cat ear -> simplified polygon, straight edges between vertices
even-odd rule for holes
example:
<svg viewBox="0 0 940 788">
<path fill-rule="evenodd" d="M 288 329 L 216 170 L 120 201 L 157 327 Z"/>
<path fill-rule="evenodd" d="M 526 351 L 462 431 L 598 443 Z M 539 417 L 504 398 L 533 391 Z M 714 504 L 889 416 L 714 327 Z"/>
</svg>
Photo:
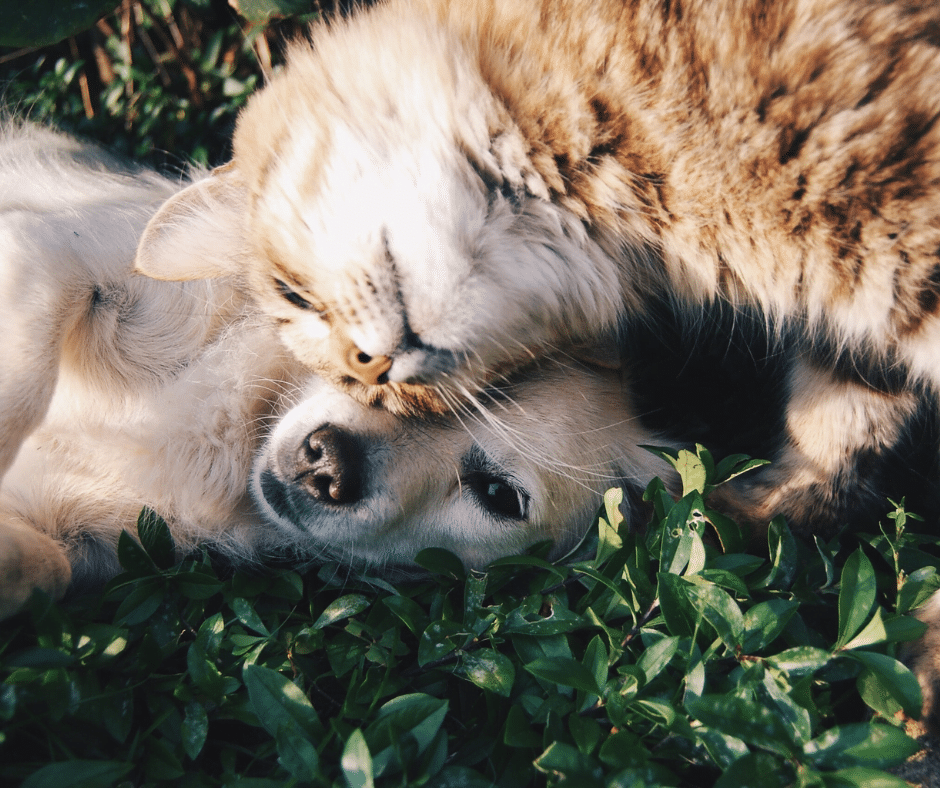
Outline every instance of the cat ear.
<svg viewBox="0 0 940 788">
<path fill-rule="evenodd" d="M 623 347 L 616 332 L 609 332 L 605 335 L 597 338 L 593 341 L 572 346 L 568 351 L 571 357 L 587 365 L 609 370 L 622 371 L 624 364 L 624 352 Z"/>
<path fill-rule="evenodd" d="M 240 263 L 245 247 L 243 236 L 247 202 L 246 190 L 232 162 L 212 171 L 209 176 L 192 184 L 166 201 L 147 225 L 138 246 L 135 264 L 137 272 L 155 279 L 175 281 L 216 278 L 234 273 L 243 267 Z"/>
</svg>

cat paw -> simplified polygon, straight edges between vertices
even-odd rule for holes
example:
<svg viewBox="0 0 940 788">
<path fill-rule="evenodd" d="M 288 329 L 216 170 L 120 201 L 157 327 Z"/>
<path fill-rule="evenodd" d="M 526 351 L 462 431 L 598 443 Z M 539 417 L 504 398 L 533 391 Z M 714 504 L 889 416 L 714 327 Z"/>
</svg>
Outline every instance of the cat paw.
<svg viewBox="0 0 940 788">
<path fill-rule="evenodd" d="M 905 646 L 901 656 L 902 660 L 916 676 L 921 687 L 923 702 L 921 720 L 925 727 L 934 734 L 940 733 L 940 592 L 936 592 L 916 613 L 917 618 L 927 624 L 928 629 L 920 639 Z"/>
</svg>

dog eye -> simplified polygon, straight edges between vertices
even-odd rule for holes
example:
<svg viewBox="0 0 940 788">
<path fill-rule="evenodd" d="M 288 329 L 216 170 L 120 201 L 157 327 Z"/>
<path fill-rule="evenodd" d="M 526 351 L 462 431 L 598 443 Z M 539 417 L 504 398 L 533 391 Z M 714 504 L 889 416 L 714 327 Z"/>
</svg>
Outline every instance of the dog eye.
<svg viewBox="0 0 940 788">
<path fill-rule="evenodd" d="M 322 310 L 318 308 L 313 303 L 302 296 L 284 282 L 275 278 L 274 283 L 278 293 L 282 298 L 294 306 L 301 309 L 321 312 Z"/>
<path fill-rule="evenodd" d="M 528 515 L 529 498 L 525 492 L 514 487 L 504 478 L 488 473 L 481 472 L 469 474 L 465 477 L 464 482 L 481 506 L 492 515 L 505 519 L 520 520 L 525 520 Z"/>
</svg>

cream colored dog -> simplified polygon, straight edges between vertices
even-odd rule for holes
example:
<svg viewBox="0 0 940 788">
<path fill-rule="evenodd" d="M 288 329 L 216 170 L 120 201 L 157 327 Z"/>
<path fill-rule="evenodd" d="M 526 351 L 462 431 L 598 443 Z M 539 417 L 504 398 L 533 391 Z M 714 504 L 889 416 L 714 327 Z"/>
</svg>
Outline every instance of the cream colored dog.
<svg viewBox="0 0 940 788">
<path fill-rule="evenodd" d="M 67 588 L 99 583 L 117 571 L 115 544 L 122 529 L 132 528 L 142 504 L 164 515 L 181 550 L 206 543 L 242 562 L 285 551 L 305 559 L 329 556 L 383 566 L 408 565 L 423 546 L 446 547 L 474 567 L 543 539 L 553 539 L 561 551 L 581 536 L 604 488 L 619 484 L 634 492 L 664 466 L 636 444 L 656 440 L 634 419 L 620 372 L 563 359 L 546 359 L 450 416 L 406 419 L 363 405 L 301 366 L 282 350 L 274 328 L 245 301 L 238 281 L 226 278 L 177 284 L 148 279 L 132 273 L 136 241 L 152 213 L 179 185 L 153 173 L 124 167 L 96 148 L 32 126 L 9 126 L 0 137 L 0 305 L 7 329 L 0 364 L 0 576 L 0 616 L 14 612 L 36 587 L 59 597 Z"/>
</svg>

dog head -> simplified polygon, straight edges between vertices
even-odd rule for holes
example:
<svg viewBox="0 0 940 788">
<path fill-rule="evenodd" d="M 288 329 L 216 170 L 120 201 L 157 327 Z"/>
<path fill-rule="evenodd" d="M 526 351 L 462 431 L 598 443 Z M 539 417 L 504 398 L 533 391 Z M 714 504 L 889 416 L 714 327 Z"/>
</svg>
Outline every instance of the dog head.
<svg viewBox="0 0 940 788">
<path fill-rule="evenodd" d="M 545 539 L 554 541 L 556 555 L 573 546 L 584 532 L 598 506 L 598 494 L 612 486 L 622 486 L 634 502 L 652 475 L 665 473 L 664 463 L 636 445 L 650 439 L 633 416 L 617 373 L 548 360 L 526 370 L 498 390 L 488 391 L 457 415 L 404 418 L 362 404 L 318 378 L 312 377 L 300 392 L 282 405 L 282 415 L 255 462 L 251 490 L 265 517 L 276 525 L 282 542 L 306 554 L 387 568 L 411 564 L 416 553 L 424 547 L 443 547 L 457 554 L 467 565 L 476 567 Z"/>
</svg>

